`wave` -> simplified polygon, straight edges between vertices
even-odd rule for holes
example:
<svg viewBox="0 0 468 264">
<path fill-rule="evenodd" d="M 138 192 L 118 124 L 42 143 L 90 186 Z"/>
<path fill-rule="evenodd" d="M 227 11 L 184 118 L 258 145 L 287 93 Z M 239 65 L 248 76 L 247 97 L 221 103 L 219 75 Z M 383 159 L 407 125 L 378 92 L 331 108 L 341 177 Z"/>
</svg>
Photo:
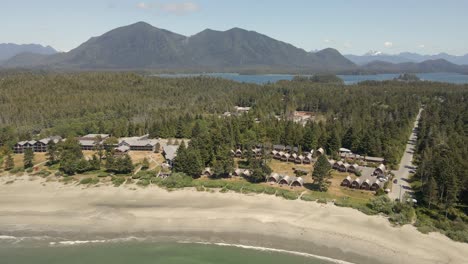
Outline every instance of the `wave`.
<svg viewBox="0 0 468 264">
<path fill-rule="evenodd" d="M 228 247 L 233 247 L 247 249 L 262 251 L 267 252 L 274 252 L 288 254 L 318 259 L 326 261 L 337 264 L 354 264 L 354 263 L 323 256 L 302 252 L 287 250 L 271 248 L 255 246 L 251 246 L 239 244 L 220 243 L 204 242 L 197 242 L 179 241 L 179 243 L 185 243 L 209 245 L 212 245 Z"/>
<path fill-rule="evenodd" d="M 55 241 L 49 242 L 50 247 L 51 246 L 67 246 L 80 245 L 86 244 L 107 243 L 127 242 L 132 241 L 142 241 L 146 239 L 144 238 L 140 238 L 132 236 L 130 237 L 119 238 L 107 239 L 85 240 L 75 240 Z"/>
</svg>

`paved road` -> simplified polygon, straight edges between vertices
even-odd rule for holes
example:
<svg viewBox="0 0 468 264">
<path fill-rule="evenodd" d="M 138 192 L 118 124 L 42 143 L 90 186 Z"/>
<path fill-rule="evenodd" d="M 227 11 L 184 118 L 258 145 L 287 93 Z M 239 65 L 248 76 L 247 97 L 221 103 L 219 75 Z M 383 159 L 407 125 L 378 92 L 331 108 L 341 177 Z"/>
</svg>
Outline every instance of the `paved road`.
<svg viewBox="0 0 468 264">
<path fill-rule="evenodd" d="M 408 181 L 409 174 L 415 170 L 416 166 L 412 162 L 415 149 L 415 145 L 417 140 L 417 131 L 418 123 L 423 108 L 421 108 L 416 119 L 414 123 L 413 129 L 408 141 L 406 147 L 404 154 L 399 165 L 399 169 L 393 172 L 395 176 L 392 181 L 397 180 L 397 184 L 394 183 L 391 192 L 388 194 L 390 198 L 395 199 L 402 197 L 403 199 L 405 192 L 412 193 L 410 185 Z"/>
</svg>

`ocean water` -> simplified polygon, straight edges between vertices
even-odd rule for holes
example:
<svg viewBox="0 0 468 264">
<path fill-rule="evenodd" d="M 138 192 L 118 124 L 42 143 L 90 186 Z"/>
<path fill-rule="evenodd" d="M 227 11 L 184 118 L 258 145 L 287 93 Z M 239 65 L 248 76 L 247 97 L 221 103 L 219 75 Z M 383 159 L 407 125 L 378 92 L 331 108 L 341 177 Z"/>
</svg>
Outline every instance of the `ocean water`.
<svg viewBox="0 0 468 264">
<path fill-rule="evenodd" d="M 201 75 L 228 79 L 239 82 L 254 83 L 258 84 L 273 83 L 282 80 L 290 80 L 296 75 L 282 74 L 247 75 L 243 75 L 232 73 L 207 73 L 205 74 L 163 74 L 153 75 L 155 76 L 173 78 L 199 76 Z M 420 79 L 426 81 L 445 82 L 459 84 L 468 84 L 468 75 L 465 75 L 453 73 L 422 73 L 417 75 Z M 374 75 L 337 75 L 344 80 L 345 84 L 349 85 L 368 80 L 375 80 L 377 81 L 390 80 L 398 76 L 400 74 L 378 74 Z"/>
<path fill-rule="evenodd" d="M 13 242 L 7 238 L 0 242 L 0 263 L 5 264 L 120 264 L 132 263 L 137 264 L 229 264 L 245 263 L 268 264 L 327 264 L 334 263 L 345 264 L 350 263 L 329 258 L 297 252 L 248 246 L 225 244 L 174 242 L 162 242 L 131 240 L 133 241 L 121 240 L 116 241 L 102 240 L 78 241 L 65 241 L 47 242 L 42 240 Z"/>
</svg>

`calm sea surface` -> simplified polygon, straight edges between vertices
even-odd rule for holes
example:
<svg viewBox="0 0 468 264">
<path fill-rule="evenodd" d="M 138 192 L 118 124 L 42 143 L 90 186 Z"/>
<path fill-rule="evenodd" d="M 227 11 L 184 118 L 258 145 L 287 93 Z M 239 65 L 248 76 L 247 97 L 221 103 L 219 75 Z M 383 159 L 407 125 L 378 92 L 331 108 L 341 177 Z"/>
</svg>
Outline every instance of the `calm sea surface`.
<svg viewBox="0 0 468 264">
<path fill-rule="evenodd" d="M 251 75 L 243 75 L 232 73 L 208 73 L 206 74 L 160 74 L 154 76 L 173 78 L 182 77 L 201 76 L 199 75 L 216 77 L 228 79 L 240 82 L 263 84 L 270 82 L 272 83 L 281 80 L 291 80 L 295 75 L 281 74 Z M 459 84 L 468 84 L 468 75 L 464 75 L 453 73 L 422 73 L 416 75 L 422 80 L 428 81 L 445 82 Z M 362 81 L 371 80 L 375 80 L 379 81 L 386 80 L 390 80 L 398 76 L 400 74 L 378 74 L 374 75 L 337 75 L 344 80 L 345 84 L 354 84 Z"/>
<path fill-rule="evenodd" d="M 303 264 L 307 263 L 314 264 L 345 263 L 340 261 L 333 261 L 310 255 L 301 255 L 297 253 L 278 252 L 266 250 L 243 248 L 236 246 L 205 244 L 181 243 L 141 242 L 124 242 L 110 243 L 104 242 L 82 243 L 73 242 L 69 244 L 40 243 L 12 244 L 0 243 L 0 263 L 5 264 L 89 264 L 126 264 L 130 263 L 141 264 L 233 264 L 241 263 L 245 264 L 249 263 L 264 264 Z"/>
</svg>

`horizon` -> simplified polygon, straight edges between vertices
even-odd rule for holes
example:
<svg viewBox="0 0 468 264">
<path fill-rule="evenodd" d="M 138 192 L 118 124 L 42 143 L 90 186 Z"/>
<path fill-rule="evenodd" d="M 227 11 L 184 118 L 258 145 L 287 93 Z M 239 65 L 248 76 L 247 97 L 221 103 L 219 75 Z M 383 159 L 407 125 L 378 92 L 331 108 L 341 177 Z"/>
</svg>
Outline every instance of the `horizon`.
<svg viewBox="0 0 468 264">
<path fill-rule="evenodd" d="M 24 9 L 25 3 L 9 1 L 5 3 L 0 21 L 10 25 L 0 37 L 0 43 L 35 44 L 50 46 L 59 51 L 66 52 L 75 48 L 92 37 L 99 36 L 113 29 L 143 21 L 153 26 L 187 36 L 193 35 L 206 29 L 224 31 L 236 27 L 260 33 L 308 51 L 321 50 L 325 48 L 335 48 L 343 54 L 362 55 L 370 51 L 377 51 L 391 55 L 407 52 L 429 55 L 444 53 L 458 56 L 468 54 L 468 37 L 458 35 L 457 26 L 468 23 L 468 18 L 463 14 L 468 4 L 451 1 L 443 3 L 435 1 L 413 1 L 409 3 L 398 1 L 377 4 L 368 0 L 351 2 L 336 0 L 325 3 L 313 3 L 303 0 L 297 0 L 287 4 L 280 1 L 266 4 L 262 1 L 252 3 L 242 0 L 235 3 L 223 3 L 206 0 L 178 1 L 134 1 L 130 0 L 94 2 L 87 0 L 76 3 L 65 3 L 55 0 L 39 2 L 26 0 L 29 9 Z"/>
</svg>

